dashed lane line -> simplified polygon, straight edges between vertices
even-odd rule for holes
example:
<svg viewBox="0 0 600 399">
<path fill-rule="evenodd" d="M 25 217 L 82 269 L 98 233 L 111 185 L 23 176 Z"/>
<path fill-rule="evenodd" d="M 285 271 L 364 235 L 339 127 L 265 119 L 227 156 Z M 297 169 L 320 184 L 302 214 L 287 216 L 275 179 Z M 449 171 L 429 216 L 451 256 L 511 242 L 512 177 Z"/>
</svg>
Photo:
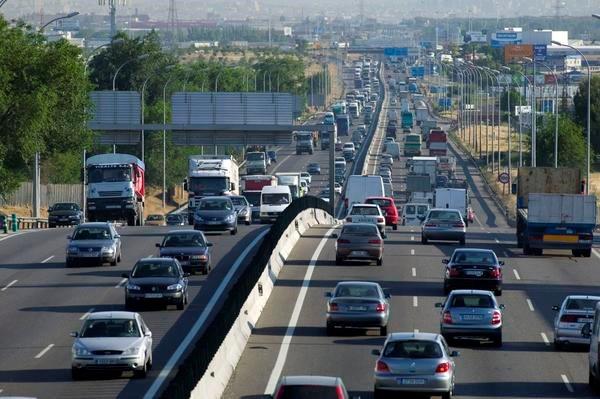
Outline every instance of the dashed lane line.
<svg viewBox="0 0 600 399">
<path fill-rule="evenodd" d="M 418 298 L 417 296 L 413 296 L 413 307 L 418 307 Z"/>
<path fill-rule="evenodd" d="M 414 334 L 418 334 L 419 333 L 419 329 L 414 329 Z"/>
<path fill-rule="evenodd" d="M 54 258 L 54 255 L 50 256 L 47 258 L 41 261 L 41 263 L 46 263 Z"/>
<path fill-rule="evenodd" d="M 561 378 L 567 390 L 571 393 L 575 392 L 574 391 L 573 387 L 570 382 L 568 378 L 565 374 L 561 374 Z"/>
<path fill-rule="evenodd" d="M 550 342 L 547 336 L 544 332 L 541 332 L 540 334 L 544 343 L 545 343 L 545 345 L 549 346 L 550 344 Z"/>
<path fill-rule="evenodd" d="M 513 269 L 513 274 L 514 272 L 515 277 L 517 280 L 521 280 L 521 278 L 517 270 L 515 269 Z"/>
<path fill-rule="evenodd" d="M 129 279 L 124 278 L 113 288 L 122 288 L 127 281 Z"/>
<path fill-rule="evenodd" d="M 415 239 L 415 237 L 413 236 L 411 236 L 411 241 L 414 241 Z"/>
<path fill-rule="evenodd" d="M 44 356 L 48 351 L 54 347 L 54 344 L 50 344 L 46 347 L 40 352 L 35 356 L 35 359 L 38 359 Z"/>
<path fill-rule="evenodd" d="M 412 277 L 416 277 L 416 269 L 414 266 L 412 269 Z"/>
<path fill-rule="evenodd" d="M 0 290 L 1 291 L 5 291 L 12 286 L 18 282 L 18 280 L 13 280 L 4 287 L 1 289 Z"/>
<path fill-rule="evenodd" d="M 415 255 L 415 250 L 413 249 L 411 249 L 411 255 Z"/>
<path fill-rule="evenodd" d="M 535 311 L 532 301 L 528 298 L 526 300 L 529 308 L 531 312 Z"/>
</svg>

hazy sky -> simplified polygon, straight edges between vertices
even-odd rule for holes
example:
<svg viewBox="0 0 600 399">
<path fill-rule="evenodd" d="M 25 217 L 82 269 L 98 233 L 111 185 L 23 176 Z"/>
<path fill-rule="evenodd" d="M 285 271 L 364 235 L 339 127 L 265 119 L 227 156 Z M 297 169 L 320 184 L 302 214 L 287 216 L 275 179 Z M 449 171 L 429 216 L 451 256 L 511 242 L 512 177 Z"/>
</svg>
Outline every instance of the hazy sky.
<svg viewBox="0 0 600 399">
<path fill-rule="evenodd" d="M 600 12 L 600 1 L 596 0 L 364 0 L 364 15 L 375 17 L 379 19 L 396 20 L 417 15 L 443 18 L 450 13 L 460 16 L 469 16 L 503 17 L 525 15 L 555 15 L 557 5 L 561 15 L 588 15 L 593 12 Z M 285 15 L 297 17 L 301 15 L 358 16 L 360 0 L 176 0 L 179 18 L 205 18 L 208 11 L 213 11 L 225 17 L 238 19 L 248 17 L 265 17 L 271 14 L 275 16 Z M 107 14 L 107 6 L 100 6 L 99 2 L 108 2 L 108 0 L 8 0 L 0 11 L 11 18 L 43 9 L 45 14 L 76 10 L 82 13 Z M 140 13 L 150 14 L 154 18 L 166 18 L 168 10 L 168 0 L 115 0 L 126 5 L 122 7 L 122 14 L 133 13 L 137 8 Z"/>
</svg>

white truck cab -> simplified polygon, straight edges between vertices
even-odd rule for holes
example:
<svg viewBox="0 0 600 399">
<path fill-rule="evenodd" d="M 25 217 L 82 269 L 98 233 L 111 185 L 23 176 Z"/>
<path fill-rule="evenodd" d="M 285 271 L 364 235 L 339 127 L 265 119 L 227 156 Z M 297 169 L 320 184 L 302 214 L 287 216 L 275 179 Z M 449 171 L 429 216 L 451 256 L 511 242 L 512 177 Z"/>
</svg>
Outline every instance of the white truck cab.
<svg viewBox="0 0 600 399">
<path fill-rule="evenodd" d="M 403 212 L 403 225 L 412 226 L 420 226 L 425 216 L 430 208 L 430 205 L 426 203 L 408 203 L 404 205 Z"/>
<path fill-rule="evenodd" d="M 264 186 L 261 191 L 260 214 L 260 219 L 261 223 L 274 222 L 293 200 L 289 186 L 282 185 L 280 186 Z"/>
</svg>

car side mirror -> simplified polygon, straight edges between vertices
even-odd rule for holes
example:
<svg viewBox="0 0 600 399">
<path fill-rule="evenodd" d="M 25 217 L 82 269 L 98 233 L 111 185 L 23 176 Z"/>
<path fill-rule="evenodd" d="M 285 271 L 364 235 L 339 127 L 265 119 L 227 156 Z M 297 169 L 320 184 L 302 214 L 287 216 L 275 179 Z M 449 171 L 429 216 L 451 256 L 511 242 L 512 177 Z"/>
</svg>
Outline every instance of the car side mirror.
<svg viewBox="0 0 600 399">
<path fill-rule="evenodd" d="M 161 248 L 162 244 L 161 246 L 161 243 L 155 243 L 155 247 L 160 248 Z"/>
<path fill-rule="evenodd" d="M 125 273 L 122 273 L 121 276 L 123 278 L 129 279 L 130 275 L 129 277 L 129 274 Z"/>
<path fill-rule="evenodd" d="M 211 242 L 207 242 L 206 245 L 208 247 L 212 247 L 214 244 Z"/>
<path fill-rule="evenodd" d="M 503 261 L 499 261 L 499 265 L 504 266 L 505 264 L 505 262 Z"/>
<path fill-rule="evenodd" d="M 66 238 L 70 240 L 72 239 L 72 235 L 67 235 Z"/>
<path fill-rule="evenodd" d="M 504 310 L 505 310 L 505 305 L 504 304 L 500 304 L 499 307 L 499 309 Z"/>
<path fill-rule="evenodd" d="M 450 357 L 458 357 L 460 356 L 460 352 L 456 351 L 453 351 L 450 353 Z"/>
<path fill-rule="evenodd" d="M 326 292 L 325 295 L 325 297 L 330 298 L 332 297 L 332 293 L 330 292 Z"/>
<path fill-rule="evenodd" d="M 581 330 L 581 335 L 585 338 L 590 338 L 591 336 L 591 324 L 589 323 L 585 323 Z"/>
<path fill-rule="evenodd" d="M 449 263 L 449 259 L 443 259 L 442 262 L 444 264 L 448 264 Z"/>
<path fill-rule="evenodd" d="M 443 307 L 443 303 L 438 303 L 440 302 L 434 304 L 436 305 L 433 305 L 437 308 L 441 308 Z"/>
<path fill-rule="evenodd" d="M 385 294 L 384 292 L 384 296 L 386 299 L 390 299 L 392 297 L 391 294 L 386 292 Z"/>
<path fill-rule="evenodd" d="M 371 355 L 379 356 L 381 355 L 381 351 L 378 349 L 373 349 L 371 353 L 373 354 Z"/>
<path fill-rule="evenodd" d="M 77 338 L 79 335 L 79 333 L 75 331 L 71 332 L 70 331 L 70 336 L 74 338 Z"/>
<path fill-rule="evenodd" d="M 183 277 L 185 277 L 186 278 L 191 276 L 191 273 L 183 273 Z"/>
<path fill-rule="evenodd" d="M 48 212 L 52 212 L 53 211 L 53 207 L 52 206 L 48 208 Z"/>
<path fill-rule="evenodd" d="M 552 305 L 552 310 L 557 311 L 559 311 L 560 307 L 559 309 L 559 306 L 555 305 L 553 307 Z"/>
<path fill-rule="evenodd" d="M 329 236 L 332 238 L 333 238 L 337 239 L 339 237 L 337 233 L 334 233 Z"/>
<path fill-rule="evenodd" d="M 152 337 L 152 332 L 150 331 L 146 331 L 144 335 L 146 337 Z"/>
<path fill-rule="evenodd" d="M 114 238 L 120 239 L 118 238 L 121 238 L 120 234 L 116 234 L 115 233 Z"/>
</svg>

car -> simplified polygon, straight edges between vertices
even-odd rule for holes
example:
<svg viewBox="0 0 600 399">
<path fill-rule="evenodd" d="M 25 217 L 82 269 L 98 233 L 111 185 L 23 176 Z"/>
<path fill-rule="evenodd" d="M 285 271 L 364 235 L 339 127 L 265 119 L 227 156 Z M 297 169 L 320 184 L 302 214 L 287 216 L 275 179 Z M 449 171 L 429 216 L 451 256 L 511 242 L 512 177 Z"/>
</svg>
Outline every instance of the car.
<svg viewBox="0 0 600 399">
<path fill-rule="evenodd" d="M 202 198 L 198 204 L 194 216 L 194 229 L 206 231 L 230 231 L 231 235 L 237 234 L 237 215 L 232 200 L 226 196 L 212 196 Z"/>
<path fill-rule="evenodd" d="M 335 335 L 335 327 L 343 327 L 378 328 L 380 335 L 387 336 L 387 329 L 390 311 L 390 305 L 388 301 L 390 295 L 384 292 L 380 285 L 374 282 L 356 281 L 345 281 L 337 284 L 333 292 L 327 292 L 326 327 L 327 335 Z"/>
<path fill-rule="evenodd" d="M 458 241 L 461 245 L 465 245 L 466 241 L 466 225 L 459 210 L 453 209 L 445 209 L 433 208 L 428 211 L 424 219 L 421 229 L 421 241 L 424 245 L 428 244 L 429 240 L 435 240 Z"/>
<path fill-rule="evenodd" d="M 334 189 L 335 193 L 342 195 L 342 185 L 339 183 L 338 182 L 334 182 Z"/>
<path fill-rule="evenodd" d="M 344 222 L 351 223 L 370 223 L 376 225 L 381 235 L 385 238 L 385 218 L 381 209 L 375 204 L 367 204 L 364 203 L 360 204 L 353 204 L 350 208 Z"/>
<path fill-rule="evenodd" d="M 312 175 L 320 175 L 321 173 L 321 168 L 319 164 L 317 163 L 309 163 L 307 167 L 307 172 L 311 174 Z"/>
<path fill-rule="evenodd" d="M 353 153 L 356 151 L 355 144 L 352 142 L 347 142 L 343 144 L 343 149 L 341 150 L 345 152 L 348 151 L 352 151 Z"/>
<path fill-rule="evenodd" d="M 339 184 L 343 184 L 345 180 L 345 176 L 343 171 L 339 171 L 338 173 L 337 169 L 334 176 L 334 182 Z"/>
<path fill-rule="evenodd" d="M 73 267 L 79 264 L 93 262 L 101 265 L 105 263 L 115 266 L 121 261 L 122 255 L 121 238 L 113 224 L 106 222 L 90 222 L 83 223 L 76 227 L 72 235 L 68 236 L 69 241 L 66 251 L 66 267 Z"/>
<path fill-rule="evenodd" d="M 267 159 L 272 163 L 277 163 L 277 155 L 276 151 L 267 151 Z"/>
<path fill-rule="evenodd" d="M 281 377 L 276 387 L 273 395 L 267 395 L 267 398 L 284 399 L 319 398 L 320 399 L 360 399 L 360 397 L 350 397 L 341 378 L 337 377 L 310 375 L 304 376 L 285 376 Z"/>
<path fill-rule="evenodd" d="M 494 291 L 496 296 L 502 295 L 503 272 L 504 261 L 499 261 L 493 250 L 485 249 L 462 248 L 454 250 L 450 259 L 443 259 L 441 263 L 445 264 L 444 277 L 444 294 L 446 295 L 454 289 L 459 288 L 469 288 L 484 289 Z"/>
<path fill-rule="evenodd" d="M 362 137 L 364 138 L 367 134 L 367 129 L 366 125 L 362 124 L 357 126 L 356 129 L 357 132 L 360 132 L 361 136 Z"/>
<path fill-rule="evenodd" d="M 338 163 L 343 163 L 344 165 L 344 169 L 346 166 L 346 161 L 344 157 L 343 156 L 339 156 L 334 158 L 334 164 L 340 162 Z"/>
<path fill-rule="evenodd" d="M 385 219 L 386 226 L 392 226 L 393 230 L 397 230 L 399 216 L 397 208 L 392 197 L 368 197 L 365 201 L 366 204 L 374 204 L 378 206 L 382 211 L 384 215 Z"/>
<path fill-rule="evenodd" d="M 238 222 L 242 222 L 248 225 L 252 224 L 252 207 L 248 201 L 245 196 L 229 196 L 234 206 L 235 211 L 237 214 L 237 218 Z"/>
<path fill-rule="evenodd" d="M 191 230 L 173 230 L 168 232 L 164 237 L 161 243 L 156 243 L 156 247 L 159 247 L 159 257 L 171 257 L 177 259 L 184 271 L 188 271 L 192 273 L 199 272 L 202 274 L 208 274 L 211 270 L 211 255 L 210 248 L 214 245 L 208 241 L 201 231 Z"/>
<path fill-rule="evenodd" d="M 149 303 L 153 304 L 170 305 L 176 305 L 178 310 L 183 310 L 188 301 L 188 279 L 189 273 L 184 273 L 178 260 L 174 258 L 168 257 L 161 258 L 153 257 L 138 260 L 129 274 L 125 273 L 121 277 L 128 279 L 125 289 L 125 306 L 126 310 L 130 310 L 140 305 Z"/>
<path fill-rule="evenodd" d="M 150 214 L 152 215 L 148 215 L 145 221 L 145 225 L 150 226 L 165 226 L 166 224 L 165 220 L 165 216 L 161 214 Z"/>
<path fill-rule="evenodd" d="M 380 165 L 378 172 L 379 175 L 384 178 L 390 178 L 390 180 L 392 176 L 392 172 L 390 168 L 385 165 Z"/>
<path fill-rule="evenodd" d="M 600 391 L 600 318 L 600 303 L 596 304 L 593 321 L 586 323 L 581 330 L 582 337 L 590 340 L 590 344 L 588 354 L 588 386 L 592 392 L 597 393 Z"/>
<path fill-rule="evenodd" d="M 82 211 L 78 203 L 57 203 L 48 208 L 48 227 L 51 228 L 58 226 L 66 225 L 67 226 L 78 225 L 84 221 L 83 211 Z"/>
<path fill-rule="evenodd" d="M 403 128 L 402 132 L 405 134 L 410 134 L 412 133 L 411 129 L 407 128 Z"/>
<path fill-rule="evenodd" d="M 384 244 L 380 233 L 375 225 L 368 223 L 351 223 L 343 226 L 339 234 L 332 235 L 332 238 L 336 238 L 336 265 L 341 265 L 347 260 L 376 261 L 377 266 L 383 265 L 383 256 Z"/>
<path fill-rule="evenodd" d="M 399 397 L 411 397 L 404 394 L 423 394 L 440 396 L 444 399 L 452 398 L 455 385 L 455 365 L 454 358 L 460 356 L 458 352 L 450 350 L 444 337 L 438 334 L 423 332 L 399 332 L 390 334 L 384 342 L 382 350 L 374 350 L 373 354 L 377 356 L 374 373 L 374 399 L 380 399 L 387 393 L 393 393 Z"/>
<path fill-rule="evenodd" d="M 183 217 L 185 216 L 181 214 L 168 214 L 166 218 L 166 225 L 171 226 L 182 226 L 187 224 L 187 218 Z"/>
<path fill-rule="evenodd" d="M 335 144 L 335 151 L 342 151 L 343 147 L 343 144 L 339 138 L 337 138 Z"/>
<path fill-rule="evenodd" d="M 335 123 L 335 117 L 333 112 L 325 112 L 323 119 L 323 124 L 334 125 Z"/>
<path fill-rule="evenodd" d="M 324 201 L 329 202 L 330 198 L 329 199 L 330 193 L 330 192 L 329 188 L 326 188 L 322 190 L 321 191 L 319 194 L 319 198 L 323 199 Z"/>
<path fill-rule="evenodd" d="M 393 106 L 396 106 L 397 104 L 397 100 L 394 98 L 392 99 L 390 104 Z"/>
<path fill-rule="evenodd" d="M 143 319 L 138 313 L 118 311 L 91 312 L 84 320 L 81 330 L 70 334 L 74 339 L 71 351 L 71 373 L 74 380 L 81 379 L 87 371 L 98 370 L 133 371 L 135 377 L 144 378 L 152 365 L 152 333 Z"/>
<path fill-rule="evenodd" d="M 386 137 L 384 143 L 395 143 L 395 141 L 394 137 Z"/>
<path fill-rule="evenodd" d="M 308 186 L 310 186 L 312 182 L 312 177 L 310 173 L 306 172 L 300 172 L 301 178 L 302 179 L 306 181 Z"/>
<path fill-rule="evenodd" d="M 495 296 L 491 291 L 483 290 L 454 290 L 449 295 L 444 303 L 436 303 L 436 307 L 441 308 L 440 332 L 445 338 L 449 342 L 456 338 L 486 338 L 490 339 L 495 347 L 502 347 L 502 314 L 505 306 L 498 303 Z"/>
<path fill-rule="evenodd" d="M 383 165 L 392 166 L 394 162 L 393 159 L 392 155 L 388 154 L 382 154 L 381 157 L 380 165 Z"/>
<path fill-rule="evenodd" d="M 554 347 L 559 350 L 570 344 L 579 344 L 588 345 L 590 341 L 589 337 L 584 337 L 581 333 L 582 329 L 586 323 L 593 323 L 596 306 L 600 301 L 600 296 L 578 295 L 570 295 L 565 298 L 560 306 L 554 305 L 552 309 L 557 312 L 554 321 Z"/>
</svg>

